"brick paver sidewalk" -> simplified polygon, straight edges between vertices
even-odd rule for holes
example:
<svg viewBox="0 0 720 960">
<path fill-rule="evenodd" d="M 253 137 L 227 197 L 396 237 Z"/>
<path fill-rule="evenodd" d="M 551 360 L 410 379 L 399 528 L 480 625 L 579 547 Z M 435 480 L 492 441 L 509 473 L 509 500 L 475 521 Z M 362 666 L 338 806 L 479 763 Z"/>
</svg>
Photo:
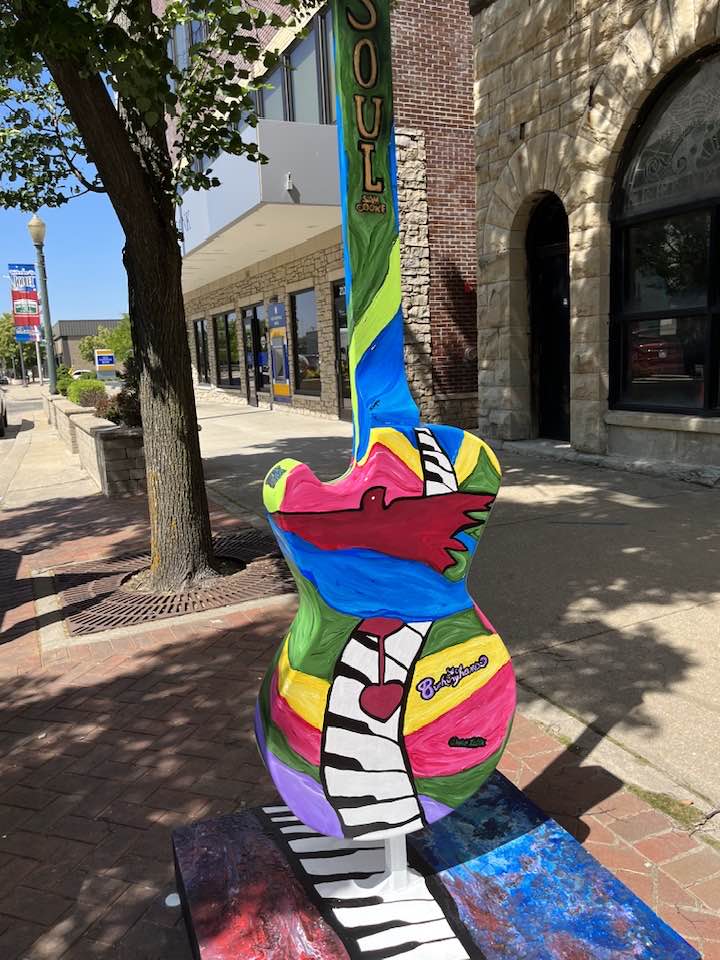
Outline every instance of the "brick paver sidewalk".
<svg viewBox="0 0 720 960">
<path fill-rule="evenodd" d="M 56 504 L 1 514 L 3 542 L 0 557 L 0 959 L 5 960 L 124 958 L 128 960 L 182 960 L 190 955 L 178 908 L 164 903 L 174 887 L 169 838 L 174 826 L 269 800 L 274 794 L 252 740 L 252 717 L 259 680 L 291 617 L 293 603 L 214 614 L 168 626 L 160 624 L 115 639 L 73 645 L 41 655 L 29 571 L 76 559 L 88 559 L 142 546 L 147 528 L 142 501 L 111 504 L 99 498 L 62 507 Z M 518 717 L 501 769 L 700 950 L 707 960 L 720 960 L 720 853 L 630 792 L 609 772 L 587 762 L 526 718 Z M 216 526 L 231 520 L 217 515 Z"/>
<path fill-rule="evenodd" d="M 132 638 L 65 648 L 46 664 L 37 653 L 17 668 L 9 644 L 0 650 L 0 956 L 4 959 L 119 957 L 177 960 L 190 956 L 178 909 L 165 907 L 164 898 L 174 889 L 169 837 L 174 826 L 272 799 L 273 791 L 252 741 L 252 716 L 259 679 L 294 610 L 291 602 L 280 608 L 257 608 L 193 623 L 144 631 Z M 519 717 L 501 769 L 583 841 L 587 848 L 703 952 L 706 960 L 720 959 L 720 855 L 632 794 L 604 769 L 578 766 L 577 757 L 529 720 Z"/>
</svg>

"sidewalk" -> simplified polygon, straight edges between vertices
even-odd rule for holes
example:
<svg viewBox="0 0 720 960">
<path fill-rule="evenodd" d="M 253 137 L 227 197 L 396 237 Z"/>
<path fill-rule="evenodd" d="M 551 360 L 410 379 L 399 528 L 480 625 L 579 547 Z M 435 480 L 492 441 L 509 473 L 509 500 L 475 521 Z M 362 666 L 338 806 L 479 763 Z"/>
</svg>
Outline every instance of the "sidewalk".
<svg viewBox="0 0 720 960">
<path fill-rule="evenodd" d="M 22 434 L 29 448 L 14 473 L 1 514 L 0 595 L 3 599 L 0 644 L 0 957 L 15 960 L 109 958 L 127 960 L 183 960 L 190 955 L 178 908 L 164 903 L 174 888 L 169 838 L 173 826 L 266 801 L 274 795 L 252 741 L 252 714 L 259 680 L 293 614 L 294 600 L 193 616 L 43 651 L 33 602 L 31 571 L 78 559 L 97 558 L 144 547 L 148 524 L 142 499 L 111 501 L 81 493 L 82 478 L 64 482 L 75 463 L 64 460 L 62 447 L 40 420 Z M 694 489 L 673 483 L 649 504 L 634 477 L 599 488 L 594 477 L 571 481 L 558 464 L 549 471 L 505 458 L 509 494 L 487 532 L 481 570 L 475 573 L 483 603 L 514 651 L 520 677 L 567 695 L 611 703 L 605 725 L 624 736 L 621 690 L 632 688 L 641 713 L 648 669 L 637 641 L 607 690 L 593 670 L 616 654 L 613 645 L 646 635 L 639 617 L 611 625 L 632 595 L 632 586 L 616 586 L 619 603 L 612 605 L 599 586 L 615 560 L 639 555 L 622 551 L 639 544 L 639 531 L 617 537 L 617 519 L 669 513 L 665 502 L 695 498 Z M 546 710 L 545 722 L 559 729 L 569 716 L 523 688 L 524 704 L 501 769 L 711 960 L 720 960 L 720 852 L 662 811 L 626 786 L 601 756 L 609 741 L 582 726 L 554 737 L 526 713 Z M 246 432 L 255 414 L 225 408 L 215 421 L 202 414 L 204 447 L 216 446 L 207 471 L 231 507 L 256 494 L 243 483 L 260 460 L 274 462 L 278 445 L 330 474 L 338 472 L 347 446 L 346 427 L 301 417 L 285 418 L 249 450 L 231 424 L 242 420 Z M 576 539 L 579 525 L 596 537 L 600 519 L 611 520 L 618 546 L 606 560 L 593 546 L 572 557 L 556 556 L 557 544 L 536 544 L 556 528 Z M 701 544 L 698 519 L 681 523 L 687 547 L 659 524 L 646 531 L 651 540 L 661 531 L 686 562 L 692 545 Z M 640 612 L 665 611 L 666 559 L 662 553 L 654 559 L 658 594 Z M 655 689 L 670 702 L 694 668 L 657 680 Z M 515 567 L 512 593 L 498 580 L 501 548 L 509 554 L 504 573 Z M 662 768 L 649 767 L 650 775 L 684 798 Z M 711 770 L 717 738 L 706 737 L 705 770 Z M 695 617 L 704 597 L 694 596 L 681 607 Z M 39 471 L 51 458 L 58 468 L 38 485 Z M 695 819 L 695 809 L 675 803 L 673 813 Z M 566 596 L 557 601 L 554 577 L 565 578 Z M 568 663 L 568 650 L 584 650 L 585 661 Z M 535 629 L 522 619 L 536 601 Z M 217 508 L 215 524 L 237 523 Z M 594 601 L 590 613 L 581 605 L 582 590 Z M 597 643 L 596 660 L 579 643 Z M 595 587 L 584 578 L 587 566 L 595 569 Z M 709 573 L 696 589 L 710 593 Z M 555 666 L 545 671 L 542 650 Z M 665 634 L 652 632 L 658 650 Z M 677 740 L 676 753 L 692 747 Z M 327 429 L 326 443 L 313 437 Z M 531 564 L 536 577 L 519 570 Z M 632 673 L 642 668 L 636 689 Z"/>
</svg>

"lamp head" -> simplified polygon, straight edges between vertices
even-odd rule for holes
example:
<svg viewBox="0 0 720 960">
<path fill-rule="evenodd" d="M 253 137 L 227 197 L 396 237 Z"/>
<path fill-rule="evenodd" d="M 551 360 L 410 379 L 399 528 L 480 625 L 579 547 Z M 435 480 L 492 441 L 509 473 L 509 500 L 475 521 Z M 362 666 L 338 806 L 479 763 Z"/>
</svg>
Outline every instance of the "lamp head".
<svg viewBox="0 0 720 960">
<path fill-rule="evenodd" d="M 35 213 L 28 224 L 28 228 L 32 241 L 34 245 L 41 245 L 44 243 L 46 231 L 46 226 L 43 220 Z"/>
</svg>

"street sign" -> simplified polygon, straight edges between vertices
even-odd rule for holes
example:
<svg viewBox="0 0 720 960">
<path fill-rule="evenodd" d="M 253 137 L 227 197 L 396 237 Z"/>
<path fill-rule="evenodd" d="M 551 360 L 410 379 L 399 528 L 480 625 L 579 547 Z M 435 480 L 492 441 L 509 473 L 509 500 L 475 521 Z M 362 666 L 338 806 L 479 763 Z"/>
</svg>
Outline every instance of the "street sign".
<svg viewBox="0 0 720 960">
<path fill-rule="evenodd" d="M 34 265 L 12 263 L 8 265 L 11 284 L 11 297 L 13 318 L 16 330 L 16 342 L 27 342 L 36 338 L 32 333 L 32 328 L 39 327 L 41 322 L 39 301 L 37 289 L 37 279 Z M 31 336 L 27 335 L 27 329 L 31 327 Z"/>
<path fill-rule="evenodd" d="M 36 327 L 25 325 L 19 325 L 15 324 L 15 338 L 16 342 L 21 343 L 33 342 L 36 338 L 35 333 Z"/>
<path fill-rule="evenodd" d="M 115 380 L 115 356 L 113 352 L 108 350 L 101 350 L 95 349 L 95 363 L 98 380 Z"/>
</svg>

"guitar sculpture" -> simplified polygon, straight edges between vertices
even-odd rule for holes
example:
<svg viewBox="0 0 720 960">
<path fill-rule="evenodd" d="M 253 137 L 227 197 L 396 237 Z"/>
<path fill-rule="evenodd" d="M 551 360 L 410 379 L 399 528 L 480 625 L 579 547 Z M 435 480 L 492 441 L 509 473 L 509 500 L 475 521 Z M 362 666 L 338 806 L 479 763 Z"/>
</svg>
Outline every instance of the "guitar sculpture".
<svg viewBox="0 0 720 960">
<path fill-rule="evenodd" d="M 262 489 L 270 523 L 298 586 L 300 610 L 265 677 L 258 702 L 256 733 L 262 755 L 283 801 L 302 822 L 321 834 L 360 841 L 375 841 L 415 831 L 449 813 L 475 793 L 497 765 L 506 743 L 515 707 L 515 681 L 509 655 L 498 634 L 467 593 L 465 578 L 500 485 L 500 468 L 492 450 L 475 436 L 453 427 L 421 424 L 405 376 L 388 0 L 333 0 L 338 118 L 353 420 L 353 455 L 349 470 L 336 482 L 321 482 L 306 465 L 287 458 L 269 470 Z"/>
</svg>

